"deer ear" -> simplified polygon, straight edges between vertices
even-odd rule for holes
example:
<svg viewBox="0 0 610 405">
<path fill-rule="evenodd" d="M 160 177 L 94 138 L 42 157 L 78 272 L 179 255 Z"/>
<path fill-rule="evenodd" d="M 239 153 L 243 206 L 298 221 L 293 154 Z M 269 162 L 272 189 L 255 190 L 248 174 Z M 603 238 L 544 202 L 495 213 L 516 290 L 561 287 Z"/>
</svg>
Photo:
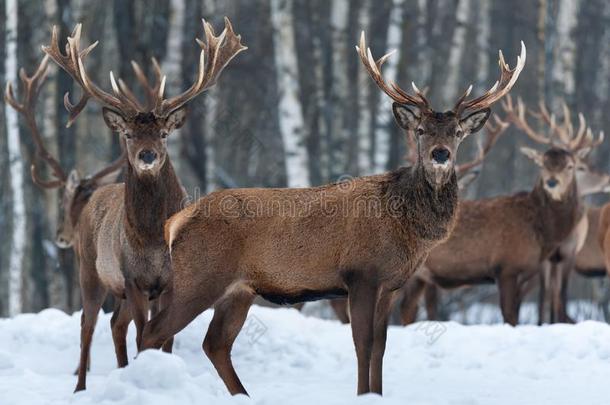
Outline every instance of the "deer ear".
<svg viewBox="0 0 610 405">
<path fill-rule="evenodd" d="M 127 126 L 126 121 L 122 115 L 116 111 L 108 108 L 104 106 L 102 112 L 105 121 L 107 125 L 112 131 L 116 132 L 123 133 L 127 131 Z"/>
<path fill-rule="evenodd" d="M 543 167 L 543 155 L 538 151 L 534 149 L 527 147 L 521 147 L 520 150 L 523 154 L 535 162 L 538 166 Z"/>
<path fill-rule="evenodd" d="M 165 126 L 165 130 L 169 133 L 176 129 L 178 129 L 182 127 L 186 120 L 187 110 L 186 106 L 183 106 L 171 112 L 166 119 Z"/>
<path fill-rule="evenodd" d="M 419 123 L 419 119 L 417 115 L 411 110 L 405 106 L 401 104 L 395 102 L 392 106 L 394 117 L 398 125 L 402 128 L 408 130 L 413 130 L 417 127 Z"/>
<path fill-rule="evenodd" d="M 587 148 L 582 148 L 576 151 L 575 153 L 576 157 L 580 160 L 582 160 L 586 159 L 586 158 L 591 151 L 593 149 L 590 147 L 585 147 Z"/>
<path fill-rule="evenodd" d="M 469 115 L 465 118 L 460 121 L 460 125 L 466 135 L 470 134 L 475 133 L 481 129 L 484 125 L 489 117 L 491 112 L 490 108 L 486 108 L 475 112 Z"/>
</svg>

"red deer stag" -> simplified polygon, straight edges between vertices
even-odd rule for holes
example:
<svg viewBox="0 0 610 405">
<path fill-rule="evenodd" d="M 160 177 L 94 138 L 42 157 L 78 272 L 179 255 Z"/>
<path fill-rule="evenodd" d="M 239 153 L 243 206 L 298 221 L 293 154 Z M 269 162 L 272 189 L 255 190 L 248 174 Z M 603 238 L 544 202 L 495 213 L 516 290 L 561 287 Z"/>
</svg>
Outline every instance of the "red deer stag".
<svg viewBox="0 0 610 405">
<path fill-rule="evenodd" d="M 203 344 L 203 349 L 215 367 L 231 394 L 247 393 L 235 371 L 230 356 L 231 348 L 246 318 L 249 308 L 256 294 L 276 303 L 290 303 L 347 295 L 351 313 L 352 329 L 358 363 L 358 393 L 382 392 L 382 363 L 387 331 L 387 315 L 394 291 L 398 290 L 424 260 L 431 249 L 450 234 L 455 220 L 458 202 L 458 189 L 454 166 L 458 147 L 465 137 L 481 129 L 490 113 L 489 106 L 507 94 L 515 83 L 525 63 L 525 49 L 523 45 L 515 70 L 510 70 L 500 53 L 501 80 L 482 96 L 468 100 L 469 90 L 458 101 L 452 111 L 434 112 L 424 95 L 414 86 L 415 95 L 409 94 L 394 84 L 385 82 L 379 70 L 390 54 L 375 61 L 366 46 L 363 32 L 357 50 L 363 64 L 378 86 L 394 101 L 393 112 L 398 125 L 405 130 L 415 131 L 418 139 L 418 161 L 416 165 L 380 175 L 357 178 L 347 184 L 333 184 L 314 188 L 292 189 L 234 189 L 214 192 L 172 217 L 165 225 L 165 236 L 171 252 L 173 276 L 171 303 L 146 325 L 143 338 L 143 348 L 158 348 L 205 310 L 214 305 L 215 312 Z"/>
<path fill-rule="evenodd" d="M 544 321 L 544 309 L 546 301 L 550 301 L 550 322 L 572 322 L 567 313 L 567 295 L 569 278 L 576 264 L 577 258 L 587 239 L 590 227 L 597 229 L 597 225 L 593 226 L 589 221 L 588 208 L 584 202 L 584 197 L 591 194 L 601 192 L 608 188 L 610 178 L 608 174 L 596 171 L 588 164 L 587 155 L 604 141 L 603 131 L 596 140 L 592 131 L 587 125 L 583 114 L 578 114 L 579 120 L 578 131 L 574 126 L 571 119 L 572 114 L 564 101 L 562 105 L 563 115 L 563 123 L 558 125 L 554 115 L 549 113 L 544 104 L 540 103 L 540 113 L 531 113 L 548 126 L 562 145 L 570 150 L 579 150 L 575 155 L 576 161 L 575 166 L 578 191 L 583 209 L 576 225 L 572 232 L 561 244 L 540 273 L 539 318 L 539 325 Z"/>
<path fill-rule="evenodd" d="M 411 280 L 407 290 L 412 293 L 413 283 L 423 280 L 419 288 L 424 288 L 426 282 L 445 288 L 497 282 L 500 293 L 500 305 L 505 322 L 515 326 L 518 322 L 518 313 L 522 297 L 522 286 L 538 272 L 541 266 L 570 234 L 580 219 L 581 207 L 577 193 L 576 170 L 577 156 L 588 149 L 583 137 L 573 148 L 552 146 L 544 153 L 525 147 L 520 150 L 540 167 L 540 176 L 533 190 L 507 196 L 463 202 L 455 229 L 450 238 L 431 252 L 424 266 L 418 273 L 419 280 Z M 515 124 L 534 140 L 544 144 L 551 144 L 551 136 L 545 136 L 534 131 L 525 120 L 525 109 L 520 101 L 515 111 L 509 95 L 503 104 L 509 121 Z M 403 323 L 412 321 L 417 300 L 405 295 L 402 309 Z"/>
<path fill-rule="evenodd" d="M 455 166 L 455 170 L 458 181 L 458 187 L 461 193 L 465 191 L 479 175 L 481 167 L 487 155 L 500 137 L 505 131 L 509 125 L 501 120 L 494 115 L 495 125 L 488 121 L 485 125 L 486 135 L 485 142 L 478 142 L 478 151 L 475 157 L 471 160 Z M 347 300 L 343 298 L 331 300 L 330 304 L 333 310 L 340 322 L 345 324 L 349 323 L 349 312 L 347 306 Z M 414 275 L 406 284 L 409 290 L 404 293 L 415 300 L 414 294 L 420 295 L 424 290 L 424 281 Z M 417 140 L 411 132 L 408 137 L 408 149 L 407 160 L 409 164 L 413 166 L 417 164 Z M 436 292 L 434 285 L 429 284 L 426 292 L 427 302 L 429 302 Z M 411 314 L 403 314 L 403 316 L 407 316 L 415 318 L 416 312 Z M 418 306 L 411 308 L 408 310 L 416 311 Z"/>
<path fill-rule="evenodd" d="M 56 245 L 63 249 L 69 248 L 73 245 L 79 217 L 84 207 L 95 190 L 104 185 L 113 183 L 124 165 L 125 153 L 107 166 L 92 175 L 83 177 L 79 173 L 74 167 L 67 175 L 58 160 L 48 151 L 44 145 L 43 139 L 37 124 L 35 110 L 38 96 L 46 78 L 49 57 L 45 56 L 32 76 L 28 76 L 22 68 L 19 75 L 22 82 L 23 97 L 20 103 L 14 96 L 11 83 L 7 84 L 4 100 L 22 115 L 34 142 L 36 158 L 47 163 L 51 170 L 54 179 L 46 180 L 41 177 L 35 161 L 31 166 L 31 174 L 33 182 L 42 189 L 48 189 L 63 188 L 61 203 L 62 208 L 55 239 Z"/>
<path fill-rule="evenodd" d="M 134 63 L 136 76 L 143 86 L 147 97 L 146 104 L 141 103 L 122 80 L 116 82 L 111 71 L 112 94 L 101 89 L 89 78 L 82 59 L 96 46 L 97 42 L 82 50 L 80 46 L 81 24 L 77 26 L 68 42 L 65 56 L 60 50 L 56 31 L 54 27 L 51 45 L 42 49 L 79 84 L 84 94 L 77 104 L 71 104 L 67 96 L 65 100 L 72 119 L 83 109 L 90 97 L 103 105 L 103 115 L 107 125 L 120 134 L 126 145 L 127 157 L 125 183 L 102 187 L 94 193 L 82 213 L 78 226 L 79 241 L 76 247 L 80 260 L 80 274 L 83 309 L 81 333 L 81 353 L 76 391 L 86 388 L 86 369 L 92 337 L 98 312 L 109 290 L 120 302 L 111 320 L 113 337 L 119 367 L 127 365 L 125 337 L 130 319 L 134 319 L 137 331 L 137 347 L 141 348 L 141 333 L 148 316 L 148 301 L 159 298 L 162 306 L 165 295 L 161 295 L 170 280 L 169 254 L 163 238 L 163 225 L 166 219 L 180 210 L 185 195 L 167 154 L 167 138 L 169 133 L 182 126 L 186 118 L 186 103 L 215 84 L 220 73 L 233 58 L 245 49 L 226 18 L 225 29 L 216 37 L 210 24 L 203 22 L 206 41 L 197 40 L 201 49 L 197 78 L 192 86 L 182 94 L 166 99 L 164 95 L 165 80 L 157 64 L 153 62 L 156 79 L 154 86 L 150 85 L 139 67 Z M 164 349 L 171 350 L 171 338 Z"/>
</svg>

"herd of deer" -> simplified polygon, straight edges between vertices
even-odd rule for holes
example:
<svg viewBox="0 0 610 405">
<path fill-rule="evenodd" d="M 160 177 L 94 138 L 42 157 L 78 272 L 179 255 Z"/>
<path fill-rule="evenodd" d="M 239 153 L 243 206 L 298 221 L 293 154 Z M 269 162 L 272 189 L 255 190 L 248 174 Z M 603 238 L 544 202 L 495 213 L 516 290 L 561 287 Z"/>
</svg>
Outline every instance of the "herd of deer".
<svg viewBox="0 0 610 405">
<path fill-rule="evenodd" d="M 135 61 L 132 68 L 146 98 L 142 103 L 126 83 L 110 74 L 112 93 L 100 89 L 88 75 L 83 61 L 97 44 L 81 49 L 81 24 L 68 36 L 65 53 L 60 50 L 57 31 L 54 27 L 50 46 L 42 46 L 46 55 L 31 78 L 21 70 L 23 100 L 17 101 L 9 82 L 4 99 L 23 116 L 33 138 L 37 157 L 48 164 L 54 180 L 44 180 L 33 163 L 32 180 L 42 188 L 63 188 L 63 221 L 55 238 L 59 247 L 74 247 L 79 260 L 82 301 L 81 350 L 76 391 L 85 389 L 90 348 L 97 315 L 109 291 L 116 298 L 111 328 L 119 368 L 127 365 L 126 332 L 132 318 L 136 326 L 138 351 L 156 347 L 171 352 L 173 337 L 199 314 L 214 306 L 214 314 L 202 347 L 232 395 L 246 392 L 231 362 L 231 349 L 256 295 L 285 305 L 323 298 L 335 298 L 333 305 L 341 319 L 351 323 L 358 365 L 358 394 L 382 391 L 382 367 L 390 308 L 401 295 L 403 323 L 413 322 L 418 299 L 425 290 L 429 315 L 434 318 L 436 289 L 492 282 L 499 285 L 501 310 L 505 321 L 515 326 L 522 297 L 533 277 L 540 274 L 551 295 L 553 320 L 566 321 L 566 288 L 571 268 L 587 273 L 605 271 L 605 257 L 610 257 L 610 206 L 601 210 L 584 205 L 583 196 L 610 188 L 610 176 L 592 171 L 585 158 L 604 138 L 595 139 L 582 114 L 576 129 L 565 107 L 561 123 L 541 104 L 538 112 L 528 113 L 540 120 L 545 131 L 535 131 L 527 121 L 524 103 L 513 104 L 508 94 L 525 66 L 525 45 L 512 71 L 499 53 L 500 79 L 483 95 L 470 99 L 471 86 L 448 112 L 436 112 L 414 83 L 412 94 L 383 79 L 380 69 L 391 53 L 375 61 L 362 33 L 356 52 L 376 84 L 392 99 L 394 119 L 405 132 L 410 146 L 409 165 L 384 174 L 356 178 L 350 183 L 298 189 L 232 189 L 215 191 L 184 208 L 185 194 L 167 153 L 167 135 L 185 123 L 188 102 L 214 85 L 225 66 L 245 48 L 226 18 L 224 30 L 217 37 L 209 23 L 203 22 L 205 41 L 197 39 L 201 50 L 196 80 L 184 93 L 167 99 L 164 94 L 166 79 L 155 59 L 152 63 L 155 80 L 152 84 Z M 103 117 L 109 128 L 121 136 L 123 155 L 92 176 L 82 177 L 74 170 L 67 176 L 58 161 L 47 151 L 36 123 L 35 102 L 46 77 L 49 58 L 69 74 L 82 90 L 82 98 L 73 105 L 67 93 L 64 99 L 71 125 L 91 98 L 101 104 Z M 476 201 L 460 201 L 459 190 L 475 177 L 488 151 L 511 123 L 547 149 L 543 152 L 524 147 L 520 150 L 540 167 L 539 179 L 530 192 Z M 457 150 L 463 139 L 485 127 L 488 134 L 474 161 L 457 165 Z M 490 106 L 503 98 L 504 119 L 489 123 Z M 251 201 L 266 207 L 292 207 L 291 214 L 272 208 L 252 214 Z M 373 215 L 362 211 L 362 201 L 372 201 L 382 208 Z M 341 216 L 327 209 L 328 203 L 342 202 Z M 124 183 L 114 183 L 123 168 Z"/>
</svg>

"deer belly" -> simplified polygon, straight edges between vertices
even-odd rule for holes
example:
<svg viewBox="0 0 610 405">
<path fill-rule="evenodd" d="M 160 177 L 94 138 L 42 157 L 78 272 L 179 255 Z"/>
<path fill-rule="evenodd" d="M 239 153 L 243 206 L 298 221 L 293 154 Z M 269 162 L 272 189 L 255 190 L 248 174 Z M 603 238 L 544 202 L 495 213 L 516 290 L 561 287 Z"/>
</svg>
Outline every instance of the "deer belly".
<svg viewBox="0 0 610 405">
<path fill-rule="evenodd" d="M 119 261 L 114 253 L 110 248 L 110 246 L 99 246 L 104 248 L 98 249 L 98 254 L 96 262 L 96 267 L 99 279 L 105 287 L 109 289 L 116 294 L 123 294 L 125 282 L 123 274 L 121 270 Z M 102 241 L 99 245 L 105 245 Z"/>
</svg>

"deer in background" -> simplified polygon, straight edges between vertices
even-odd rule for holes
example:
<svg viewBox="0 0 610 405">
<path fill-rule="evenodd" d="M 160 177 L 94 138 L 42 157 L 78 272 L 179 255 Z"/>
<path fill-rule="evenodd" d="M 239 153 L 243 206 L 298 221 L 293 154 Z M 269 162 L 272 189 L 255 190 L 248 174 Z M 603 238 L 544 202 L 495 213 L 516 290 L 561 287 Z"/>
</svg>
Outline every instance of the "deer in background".
<svg viewBox="0 0 610 405">
<path fill-rule="evenodd" d="M 481 129 L 490 114 L 490 106 L 510 91 L 526 63 L 524 44 L 514 70 L 510 70 L 500 53 L 501 79 L 481 97 L 469 99 L 470 89 L 458 101 L 452 111 L 436 112 L 422 93 L 413 84 L 414 94 L 409 94 L 393 83 L 385 83 L 380 69 L 390 53 L 375 61 L 366 45 L 363 32 L 357 49 L 361 60 L 374 82 L 394 101 L 392 109 L 398 125 L 406 131 L 415 131 L 418 144 L 418 164 L 388 173 L 354 179 L 347 184 L 341 183 L 312 188 L 290 189 L 236 189 L 216 191 L 176 214 L 165 225 L 165 235 L 172 257 L 173 283 L 169 304 L 145 326 L 142 348 L 158 348 L 204 311 L 214 305 L 214 315 L 203 343 L 203 348 L 231 394 L 247 393 L 236 373 L 231 360 L 231 348 L 245 320 L 252 301 L 258 295 L 273 302 L 285 304 L 348 295 L 352 332 L 358 363 L 358 395 L 370 392 L 382 393 L 382 364 L 387 332 L 388 314 L 394 295 L 425 259 L 429 251 L 452 232 L 458 207 L 458 191 L 455 164 L 459 144 L 469 135 Z M 363 204 L 379 207 L 373 213 L 362 208 Z M 289 213 L 279 207 L 290 207 Z"/>
<path fill-rule="evenodd" d="M 497 282 L 500 293 L 500 305 L 505 322 L 515 326 L 518 322 L 518 313 L 522 298 L 522 286 L 538 273 L 541 266 L 570 234 L 578 222 L 582 208 L 577 194 L 576 173 L 576 157 L 587 146 L 580 142 L 574 149 L 552 146 L 544 154 L 525 146 L 520 150 L 540 167 L 539 179 L 532 191 L 518 193 L 514 195 L 463 202 L 455 229 L 451 237 L 432 252 L 418 275 L 424 280 L 444 288 L 451 288 L 468 285 Z M 516 113 L 509 95 L 503 104 L 508 120 L 516 124 L 525 123 L 523 106 L 520 102 Z M 402 306 L 417 305 L 410 297 L 404 297 L 408 301 Z M 533 137 L 534 131 L 526 131 L 527 136 Z"/>
<path fill-rule="evenodd" d="M 478 176 L 482 165 L 487 155 L 509 125 L 494 115 L 495 124 L 489 121 L 485 124 L 486 137 L 484 142 L 477 142 L 478 149 L 476 155 L 473 159 L 458 165 L 455 168 L 459 191 L 464 192 Z M 409 290 L 405 293 L 414 300 L 418 300 L 418 298 L 425 290 L 426 298 L 426 303 L 432 303 L 436 294 L 436 289 L 433 284 L 426 283 L 418 277 L 413 276 L 406 285 Z M 341 323 L 345 324 L 349 323 L 349 311 L 347 305 L 347 300 L 343 298 L 331 300 L 330 304 L 335 314 Z M 412 166 L 417 165 L 417 141 L 413 133 L 409 133 L 407 140 L 408 145 L 407 162 Z M 416 312 L 412 314 L 404 314 L 401 316 L 415 319 Z M 413 311 L 417 311 L 417 306 L 407 309 Z M 427 314 L 432 315 L 432 307 L 430 307 Z"/>
<path fill-rule="evenodd" d="M 545 302 L 550 301 L 550 322 L 572 322 L 567 313 L 567 297 L 569 277 L 575 267 L 578 255 L 586 242 L 590 227 L 597 228 L 589 222 L 588 207 L 583 200 L 585 196 L 607 190 L 610 182 L 610 178 L 608 174 L 596 171 L 589 164 L 587 158 L 591 151 L 603 143 L 604 135 L 601 131 L 598 138 L 594 138 L 592 130 L 587 125 L 584 114 L 578 113 L 579 121 L 578 130 L 572 123 L 572 114 L 564 100 L 562 104 L 563 116 L 563 122 L 559 125 L 554 115 L 549 113 L 544 103 L 539 103 L 539 112 L 529 113 L 547 126 L 551 135 L 547 137 L 532 130 L 525 120 L 525 116 L 523 104 L 519 104 L 519 113 L 516 118 L 519 128 L 529 133 L 531 137 L 541 143 L 549 145 L 556 141 L 565 148 L 575 151 L 575 165 L 578 193 L 583 209 L 578 220 L 577 225 L 543 267 L 540 273 L 539 306 L 539 324 L 543 323 Z"/>
<path fill-rule="evenodd" d="M 50 46 L 43 47 L 44 51 L 80 85 L 84 94 L 78 103 L 72 104 L 66 94 L 65 103 L 71 122 L 92 98 L 103 106 L 103 118 L 111 130 L 120 134 L 127 152 L 125 183 L 105 186 L 97 190 L 83 210 L 78 226 L 78 240 L 76 246 L 80 260 L 80 275 L 83 310 L 81 330 L 81 353 L 76 391 L 86 389 L 86 369 L 92 337 L 98 312 L 108 292 L 112 293 L 119 302 L 111 321 L 113 338 L 119 368 L 128 364 L 125 339 L 129 322 L 133 317 L 137 332 L 137 347 L 141 348 L 142 329 L 148 317 L 149 300 L 159 299 L 162 307 L 166 294 L 162 294 L 170 279 L 169 253 L 163 239 L 163 225 L 166 219 L 180 210 L 185 194 L 167 154 L 167 137 L 172 131 L 181 127 L 186 119 L 186 103 L 214 85 L 223 69 L 240 52 L 245 49 L 240 42 L 240 36 L 235 34 L 229 21 L 225 18 L 225 29 L 217 37 L 209 23 L 203 22 L 206 41 L 197 40 L 201 50 L 197 77 L 192 86 L 183 93 L 170 98 L 164 98 L 165 78 L 153 60 L 156 82 L 152 86 L 136 63 L 132 65 L 146 95 L 146 103 L 141 103 L 122 80 L 115 81 L 111 71 L 112 94 L 104 91 L 89 78 L 83 60 L 98 43 L 80 50 L 81 24 L 77 26 L 68 41 L 65 55 L 60 50 L 55 26 Z M 163 349 L 171 352 L 171 339 L 167 339 Z"/>
<path fill-rule="evenodd" d="M 32 76 L 28 76 L 23 68 L 19 71 L 22 84 L 23 94 L 21 102 L 17 101 L 14 95 L 11 83 L 7 84 L 4 100 L 23 117 L 35 146 L 35 154 L 36 158 L 43 161 L 49 166 L 54 179 L 46 180 L 41 177 L 35 161 L 31 164 L 31 176 L 34 183 L 43 190 L 62 188 L 61 209 L 55 238 L 55 242 L 58 247 L 64 249 L 72 247 L 80 215 L 84 207 L 95 190 L 107 184 L 114 183 L 124 165 L 125 153 L 105 167 L 89 176 L 82 177 L 74 167 L 67 175 L 59 162 L 46 148 L 36 120 L 35 108 L 41 89 L 44 85 L 47 76 L 48 62 L 49 57 L 45 56 Z"/>
</svg>

